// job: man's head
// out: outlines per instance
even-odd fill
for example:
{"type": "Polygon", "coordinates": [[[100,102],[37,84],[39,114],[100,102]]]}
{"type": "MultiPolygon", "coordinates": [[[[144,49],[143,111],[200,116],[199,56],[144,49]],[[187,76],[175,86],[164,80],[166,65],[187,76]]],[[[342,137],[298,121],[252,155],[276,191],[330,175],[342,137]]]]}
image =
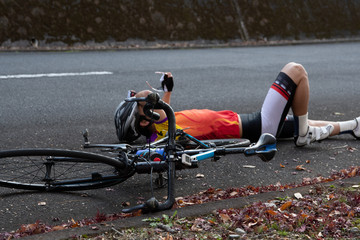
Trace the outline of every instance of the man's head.
{"type": "MultiPolygon", "coordinates": [[[[143,109],[145,102],[130,102],[122,101],[117,108],[115,112],[115,125],[117,134],[119,141],[124,142],[122,141],[131,142],[143,135],[147,137],[150,137],[155,130],[152,120],[144,114],[143,109]]],[[[145,90],[136,94],[134,97],[138,98],[139,97],[146,97],[151,91],[145,90]]]]}
{"type": "Polygon", "coordinates": [[[136,140],[139,136],[140,138],[140,134],[136,129],[136,121],[138,113],[138,111],[137,102],[130,102],[122,101],[117,108],[115,112],[114,120],[115,122],[116,131],[118,138],[121,142],[125,141],[130,142],[136,140]]]}

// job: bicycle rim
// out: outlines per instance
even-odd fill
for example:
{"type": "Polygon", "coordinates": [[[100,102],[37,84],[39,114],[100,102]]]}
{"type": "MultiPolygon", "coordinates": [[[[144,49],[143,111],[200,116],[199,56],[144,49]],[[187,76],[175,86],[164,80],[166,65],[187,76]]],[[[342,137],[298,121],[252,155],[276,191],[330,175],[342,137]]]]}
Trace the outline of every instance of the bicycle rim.
{"type": "Polygon", "coordinates": [[[114,185],[124,181],[131,176],[119,176],[117,169],[123,168],[123,164],[115,159],[100,155],[91,153],[70,150],[50,149],[21,149],[17,150],[0,151],[0,186],[4,187],[29,190],[48,191],[69,191],[95,189],[114,185]]]}

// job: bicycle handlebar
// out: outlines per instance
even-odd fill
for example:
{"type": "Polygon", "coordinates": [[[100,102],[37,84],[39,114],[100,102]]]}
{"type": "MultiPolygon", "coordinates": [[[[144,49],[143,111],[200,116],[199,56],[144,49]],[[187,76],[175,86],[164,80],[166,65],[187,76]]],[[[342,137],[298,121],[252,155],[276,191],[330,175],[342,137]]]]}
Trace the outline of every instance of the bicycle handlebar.
{"type": "Polygon", "coordinates": [[[157,103],[159,102],[160,98],[159,94],[155,93],[150,93],[147,97],[133,98],[126,98],[125,101],[130,102],[138,102],[145,101],[146,103],[143,108],[144,114],[152,119],[157,120],[159,120],[161,115],[153,111],[154,108],[157,103]]]}
{"type": "Polygon", "coordinates": [[[128,102],[135,102],[146,101],[146,98],[144,97],[136,98],[132,97],[130,98],[126,98],[125,101],[128,102]]]}
{"type": "Polygon", "coordinates": [[[160,118],[160,114],[156,112],[153,111],[153,105],[148,103],[146,103],[143,108],[144,114],[152,119],[157,120],[161,119],[160,118]]]}

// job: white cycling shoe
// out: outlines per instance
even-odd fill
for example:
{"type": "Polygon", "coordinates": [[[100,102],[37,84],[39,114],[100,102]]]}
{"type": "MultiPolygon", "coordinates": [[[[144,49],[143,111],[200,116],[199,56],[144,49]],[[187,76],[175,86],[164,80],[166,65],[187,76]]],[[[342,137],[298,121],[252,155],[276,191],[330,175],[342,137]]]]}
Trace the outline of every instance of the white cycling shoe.
{"type": "Polygon", "coordinates": [[[357,126],[356,127],[351,133],[357,140],[360,140],[360,117],[359,117],[354,120],[357,122],[357,126]]]}
{"type": "MultiPolygon", "coordinates": [[[[294,141],[295,139],[295,145],[299,147],[307,145],[310,145],[311,143],[316,141],[320,141],[329,137],[330,133],[332,132],[334,128],[333,125],[329,124],[327,126],[319,127],[308,126],[308,130],[305,136],[295,136],[294,141]]],[[[360,134],[360,129],[359,132],[360,134]]]]}

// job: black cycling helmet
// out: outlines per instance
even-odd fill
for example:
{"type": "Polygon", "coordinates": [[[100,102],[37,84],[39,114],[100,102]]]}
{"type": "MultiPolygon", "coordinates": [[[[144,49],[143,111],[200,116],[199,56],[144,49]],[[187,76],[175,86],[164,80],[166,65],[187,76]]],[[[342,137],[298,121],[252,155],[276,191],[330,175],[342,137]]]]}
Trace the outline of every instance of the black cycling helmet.
{"type": "Polygon", "coordinates": [[[137,102],[130,102],[122,101],[117,108],[115,112],[115,118],[114,116],[116,131],[119,141],[124,142],[122,141],[131,142],[135,140],[141,136],[141,134],[137,131],[136,126],[136,121],[138,113],[138,111],[137,102]]]}

